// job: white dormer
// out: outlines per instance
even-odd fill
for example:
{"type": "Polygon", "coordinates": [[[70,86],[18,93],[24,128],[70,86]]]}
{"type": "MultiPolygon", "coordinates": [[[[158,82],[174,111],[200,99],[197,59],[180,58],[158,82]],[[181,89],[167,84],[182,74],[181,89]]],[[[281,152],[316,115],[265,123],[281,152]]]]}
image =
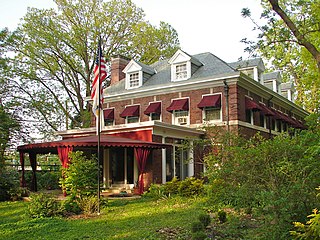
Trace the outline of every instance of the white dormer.
{"type": "Polygon", "coordinates": [[[186,80],[190,78],[193,73],[197,69],[201,66],[202,66],[202,63],[198,61],[198,60],[179,49],[168,62],[171,66],[171,81],[177,81],[186,80]]]}
{"type": "Polygon", "coordinates": [[[125,67],[123,71],[126,75],[125,86],[126,89],[133,89],[142,86],[142,66],[141,66],[136,62],[133,60],[131,60],[126,67],[125,67]]]}
{"type": "Polygon", "coordinates": [[[264,85],[275,92],[279,93],[280,95],[281,91],[281,86],[282,78],[280,72],[272,72],[270,73],[265,73],[264,76],[264,85]]]}
{"type": "Polygon", "coordinates": [[[138,62],[134,60],[131,60],[126,67],[125,67],[123,71],[126,75],[125,82],[125,89],[132,89],[137,88],[142,86],[144,80],[147,79],[155,73],[154,69],[142,63],[138,62]]]}

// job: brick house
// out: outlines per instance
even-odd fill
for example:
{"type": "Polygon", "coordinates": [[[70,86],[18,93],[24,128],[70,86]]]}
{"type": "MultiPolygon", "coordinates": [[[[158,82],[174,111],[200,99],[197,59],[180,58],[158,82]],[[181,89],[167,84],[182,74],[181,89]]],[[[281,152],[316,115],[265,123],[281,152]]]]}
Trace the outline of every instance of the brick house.
{"type": "MultiPolygon", "coordinates": [[[[309,114],[293,102],[294,96],[294,90],[291,83],[281,83],[281,76],[280,72],[270,73],[264,73],[265,69],[263,61],[259,58],[230,63],[224,61],[210,53],[191,55],[179,49],[169,60],[162,60],[151,65],[146,65],[137,61],[118,56],[111,59],[111,77],[110,86],[104,90],[104,126],[102,130],[102,135],[107,135],[152,143],[164,144],[153,149],[147,160],[143,175],[145,187],[152,183],[164,183],[176,176],[181,179],[191,176],[199,176],[204,169],[203,162],[195,160],[197,151],[192,151],[193,140],[201,138],[204,133],[200,128],[205,124],[209,124],[250,137],[259,132],[267,138],[285,131],[304,128],[303,119],[309,114]],[[190,146],[188,150],[180,148],[183,140],[189,140],[190,146]]],[[[134,145],[120,145],[105,147],[103,151],[103,185],[107,188],[117,184],[132,187],[139,177],[139,170],[134,152],[134,145]]],[[[65,139],[90,136],[95,134],[94,119],[91,128],[69,130],[57,133],[65,139]]]]}

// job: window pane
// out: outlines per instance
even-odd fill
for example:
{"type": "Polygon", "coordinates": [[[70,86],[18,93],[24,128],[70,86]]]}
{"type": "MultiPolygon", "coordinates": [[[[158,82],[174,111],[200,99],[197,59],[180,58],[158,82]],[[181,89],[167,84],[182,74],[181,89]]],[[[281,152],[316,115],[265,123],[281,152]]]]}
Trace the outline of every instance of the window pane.
{"type": "Polygon", "coordinates": [[[132,87],[140,86],[139,85],[139,73],[132,73],[134,74],[130,74],[129,86],[132,87]]]}
{"type": "Polygon", "coordinates": [[[176,68],[176,79],[183,79],[187,77],[187,68],[186,64],[180,64],[182,65],[177,65],[176,68]]]}
{"type": "Polygon", "coordinates": [[[186,125],[188,120],[188,111],[184,111],[183,110],[179,111],[174,111],[174,123],[177,125],[186,125]]]}
{"type": "Polygon", "coordinates": [[[205,121],[220,120],[220,109],[215,108],[205,107],[205,121]]]}
{"type": "Polygon", "coordinates": [[[151,119],[152,121],[159,120],[160,120],[160,113],[151,113],[151,119]]]}
{"type": "Polygon", "coordinates": [[[127,117],[127,123],[134,123],[139,122],[139,117],[133,116],[131,117],[127,117]]]}
{"type": "Polygon", "coordinates": [[[115,121],[108,119],[106,119],[104,120],[105,126],[113,126],[113,122],[115,121]]]}
{"type": "Polygon", "coordinates": [[[251,123],[252,123],[251,120],[252,111],[248,109],[246,111],[246,122],[251,123]]]}

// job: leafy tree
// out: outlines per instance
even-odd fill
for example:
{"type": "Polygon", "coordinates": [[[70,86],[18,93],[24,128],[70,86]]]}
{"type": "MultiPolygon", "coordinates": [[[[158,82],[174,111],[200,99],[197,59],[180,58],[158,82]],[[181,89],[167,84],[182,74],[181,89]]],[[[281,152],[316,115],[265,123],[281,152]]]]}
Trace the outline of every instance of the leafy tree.
{"type": "Polygon", "coordinates": [[[245,49],[250,52],[256,51],[268,60],[278,69],[282,70],[284,81],[288,81],[293,80],[297,90],[297,102],[311,111],[317,112],[320,108],[320,37],[320,31],[319,26],[320,14],[319,10],[320,4],[319,0],[303,0],[299,1],[293,0],[286,1],[282,0],[263,0],[262,5],[264,10],[261,17],[265,20],[265,26],[259,26],[251,16],[250,10],[246,8],[242,10],[242,15],[251,19],[256,25],[255,29],[260,32],[257,42],[246,39],[242,41],[250,45],[245,49]]]}
{"type": "Polygon", "coordinates": [[[65,128],[66,120],[74,127],[87,127],[90,123],[90,109],[88,103],[84,101],[86,96],[90,95],[91,85],[93,74],[94,61],[100,34],[102,41],[102,50],[105,57],[109,58],[118,53],[148,63],[154,62],[160,58],[171,56],[179,45],[177,33],[169,24],[161,22],[159,28],[144,20],[144,13],[142,9],[137,7],[131,0],[111,0],[107,2],[100,0],[55,0],[58,9],[48,9],[42,10],[35,8],[30,8],[17,29],[6,42],[11,46],[6,49],[16,53],[10,62],[17,77],[14,84],[20,93],[16,97],[24,108],[28,116],[39,121],[39,131],[49,134],[53,131],[65,128]]]}

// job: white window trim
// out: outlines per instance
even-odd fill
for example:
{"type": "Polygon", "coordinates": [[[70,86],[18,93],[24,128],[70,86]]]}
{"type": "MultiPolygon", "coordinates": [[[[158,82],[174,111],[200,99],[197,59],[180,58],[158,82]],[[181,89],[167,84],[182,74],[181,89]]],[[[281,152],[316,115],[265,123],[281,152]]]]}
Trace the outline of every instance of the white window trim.
{"type": "Polygon", "coordinates": [[[140,123],[141,108],[141,105],[139,104],[134,104],[130,105],[126,105],[125,108],[133,106],[139,105],[139,111],[138,122],[130,123],[128,123],[128,117],[129,116],[125,117],[125,124],[129,124],[140,123]]]}
{"type": "Polygon", "coordinates": [[[189,79],[191,76],[191,61],[184,61],[186,62],[181,62],[172,64],[171,67],[171,80],[174,81],[181,81],[189,79]],[[185,78],[181,78],[177,79],[176,76],[176,66],[183,65],[181,64],[186,64],[186,66],[187,76],[185,78]]]}
{"type": "Polygon", "coordinates": [[[190,123],[190,98],[188,97],[185,98],[179,98],[173,99],[172,98],[171,103],[175,100],[185,99],[187,98],[188,100],[188,104],[189,104],[188,108],[189,110],[187,111],[188,113],[187,119],[187,123],[185,125],[181,125],[175,124],[175,110],[173,111],[171,115],[172,115],[172,125],[182,126],[186,126],[187,124],[189,127],[190,123]]]}
{"type": "MultiPolygon", "coordinates": [[[[152,114],[152,112],[149,116],[149,121],[158,121],[162,122],[162,109],[161,109],[160,118],[159,120],[152,120],[151,116],[152,114]]],[[[152,101],[154,102],[149,102],[148,106],[152,103],[160,102],[161,104],[161,108],[162,108],[162,101],[152,101]]]]}
{"type": "MultiPolygon", "coordinates": [[[[220,108],[220,119],[218,120],[219,119],[215,120],[212,120],[206,121],[205,106],[202,110],[202,123],[215,123],[222,122],[222,105],[220,108]]],[[[205,95],[206,96],[220,95],[220,96],[222,100],[222,93],[216,93],[214,94],[206,94],[202,95],[202,99],[205,95]]]]}
{"type": "Polygon", "coordinates": [[[142,86],[142,80],[143,72],[141,71],[132,71],[134,72],[130,72],[126,73],[126,80],[125,85],[126,87],[124,88],[129,89],[133,89],[138,88],[142,86]],[[135,74],[138,73],[139,77],[139,82],[138,86],[130,87],[130,76],[131,74],[135,74]]]}

